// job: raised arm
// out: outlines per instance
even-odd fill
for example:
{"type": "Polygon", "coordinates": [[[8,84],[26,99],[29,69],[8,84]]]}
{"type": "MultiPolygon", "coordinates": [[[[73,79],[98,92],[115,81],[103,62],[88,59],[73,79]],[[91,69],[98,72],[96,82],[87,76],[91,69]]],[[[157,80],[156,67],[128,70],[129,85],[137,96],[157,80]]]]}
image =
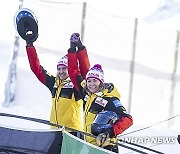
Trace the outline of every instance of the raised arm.
{"type": "Polygon", "coordinates": [[[84,45],[82,44],[78,33],[75,33],[71,35],[70,42],[70,47],[68,51],[68,72],[71,80],[78,91],[82,88],[82,84],[81,83],[85,77],[88,71],[90,66],[88,57],[86,49],[84,45]],[[76,46],[78,49],[78,51],[76,51],[76,46]]]}
{"type": "Polygon", "coordinates": [[[71,53],[68,49],[68,56],[67,54],[68,58],[68,72],[69,76],[75,87],[79,92],[80,86],[80,81],[76,80],[79,78],[81,78],[81,76],[78,66],[77,56],[75,52],[73,53],[71,53]]]}
{"type": "Polygon", "coordinates": [[[77,55],[77,56],[79,63],[80,72],[84,79],[86,78],[86,75],[90,68],[90,65],[88,56],[85,46],[82,50],[78,50],[77,55]]]}
{"type": "Polygon", "coordinates": [[[45,77],[44,75],[42,66],[40,64],[36,51],[35,47],[33,45],[29,45],[29,43],[26,47],[26,49],[28,57],[29,62],[31,69],[36,76],[39,80],[40,81],[44,84],[45,84],[45,77]]]}
{"type": "Polygon", "coordinates": [[[38,27],[37,20],[32,11],[31,11],[27,9],[24,9],[19,11],[16,17],[17,31],[21,38],[25,40],[27,45],[26,48],[27,53],[31,69],[40,81],[44,84],[45,84],[45,78],[43,73],[43,69],[40,65],[38,57],[35,49],[33,45],[33,42],[37,40],[38,36],[38,27]]]}

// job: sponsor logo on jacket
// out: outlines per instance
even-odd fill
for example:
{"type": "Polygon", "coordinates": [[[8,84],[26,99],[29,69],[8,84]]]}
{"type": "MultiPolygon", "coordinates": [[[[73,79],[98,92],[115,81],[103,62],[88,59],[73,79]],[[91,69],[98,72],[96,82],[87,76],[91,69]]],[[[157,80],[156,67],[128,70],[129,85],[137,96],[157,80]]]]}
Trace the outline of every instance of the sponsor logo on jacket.
{"type": "Polygon", "coordinates": [[[68,82],[70,83],[66,83],[63,87],[64,88],[73,88],[74,86],[72,82],[68,82]]]}
{"type": "Polygon", "coordinates": [[[95,103],[104,107],[105,107],[108,102],[108,101],[100,97],[97,97],[95,101],[95,103]]]}

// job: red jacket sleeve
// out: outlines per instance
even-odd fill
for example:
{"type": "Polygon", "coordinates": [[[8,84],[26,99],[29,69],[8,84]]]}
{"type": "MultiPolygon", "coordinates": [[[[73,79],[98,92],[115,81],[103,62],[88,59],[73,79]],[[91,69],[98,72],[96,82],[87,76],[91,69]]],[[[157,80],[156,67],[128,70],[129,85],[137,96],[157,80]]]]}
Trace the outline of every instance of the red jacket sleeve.
{"type": "Polygon", "coordinates": [[[77,57],[79,61],[79,66],[80,72],[84,79],[86,78],[86,75],[90,68],[90,65],[88,55],[85,47],[84,49],[78,52],[77,53],[77,57]]]}
{"type": "Polygon", "coordinates": [[[40,81],[44,84],[45,84],[45,78],[42,67],[41,66],[37,55],[36,50],[34,46],[26,46],[26,49],[28,57],[29,62],[31,69],[36,76],[39,80],[40,81]]]}
{"type": "Polygon", "coordinates": [[[119,121],[113,126],[115,136],[122,133],[124,131],[130,127],[133,123],[133,121],[131,117],[121,117],[119,121]]]}
{"type": "Polygon", "coordinates": [[[77,54],[75,53],[68,53],[67,57],[68,55],[68,73],[70,78],[74,85],[77,90],[79,90],[79,84],[77,80],[77,76],[81,75],[79,71],[77,58],[77,54]]]}

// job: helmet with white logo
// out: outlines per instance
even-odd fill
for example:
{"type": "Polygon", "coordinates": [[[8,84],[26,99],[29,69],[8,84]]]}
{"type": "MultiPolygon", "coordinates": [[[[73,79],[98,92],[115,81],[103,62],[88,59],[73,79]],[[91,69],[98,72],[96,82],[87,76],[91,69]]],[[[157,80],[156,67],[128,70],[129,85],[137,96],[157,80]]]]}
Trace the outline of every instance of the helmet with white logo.
{"type": "Polygon", "coordinates": [[[29,31],[33,32],[32,33],[31,41],[33,42],[37,39],[38,35],[38,23],[37,19],[35,15],[31,10],[26,8],[23,8],[18,10],[15,16],[15,26],[18,33],[25,41],[26,39],[26,33],[29,31]]]}

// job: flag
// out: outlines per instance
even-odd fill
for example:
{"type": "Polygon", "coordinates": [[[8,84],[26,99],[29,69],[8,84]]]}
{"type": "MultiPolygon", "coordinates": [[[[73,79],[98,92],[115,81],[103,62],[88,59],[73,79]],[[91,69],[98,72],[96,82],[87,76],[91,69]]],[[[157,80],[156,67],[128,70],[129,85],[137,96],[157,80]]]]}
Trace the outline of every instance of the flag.
{"type": "Polygon", "coordinates": [[[107,150],[96,146],[86,142],[80,139],[65,131],[63,133],[63,141],[61,150],[61,154],[106,154],[110,153],[112,154],[113,152],[107,150]]]}

